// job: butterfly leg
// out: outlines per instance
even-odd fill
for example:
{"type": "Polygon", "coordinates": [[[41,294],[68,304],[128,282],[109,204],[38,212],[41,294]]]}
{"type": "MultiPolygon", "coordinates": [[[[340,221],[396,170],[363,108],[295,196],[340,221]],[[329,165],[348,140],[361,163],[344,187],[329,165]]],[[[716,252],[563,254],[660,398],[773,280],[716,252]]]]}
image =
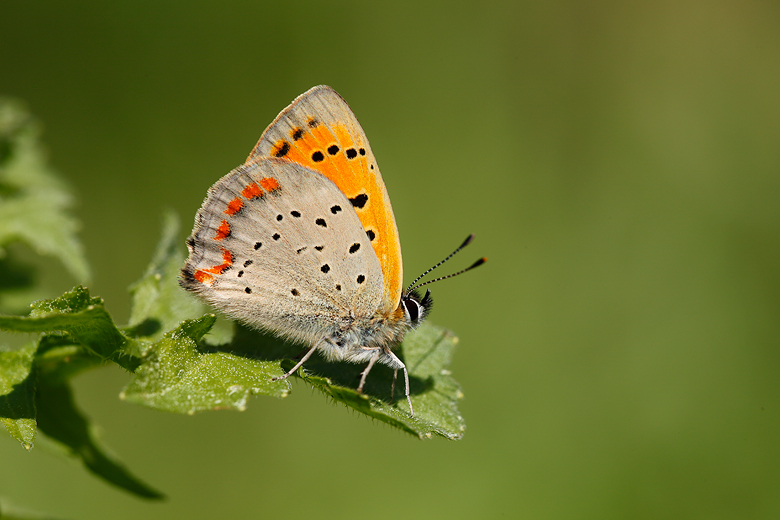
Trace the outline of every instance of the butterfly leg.
{"type": "Polygon", "coordinates": [[[393,382],[392,380],[391,391],[391,398],[390,403],[392,404],[394,401],[394,395],[398,369],[394,369],[393,382]]]}
{"type": "Polygon", "coordinates": [[[409,379],[407,369],[405,365],[392,351],[388,349],[384,352],[395,362],[397,367],[396,370],[399,368],[403,369],[405,381],[405,394],[409,405],[410,411],[410,415],[413,416],[414,412],[412,404],[410,397],[409,386],[409,379]]]}
{"type": "Polygon", "coordinates": [[[272,378],[272,381],[284,380],[290,376],[294,373],[309,359],[316,349],[320,346],[320,342],[317,342],[301,359],[292,369],[285,374],[281,376],[272,378]]]}
{"type": "Polygon", "coordinates": [[[368,374],[376,362],[379,358],[381,353],[381,349],[377,349],[374,355],[370,359],[368,364],[365,369],[361,373],[361,379],[357,391],[361,393],[366,380],[368,374]]]}

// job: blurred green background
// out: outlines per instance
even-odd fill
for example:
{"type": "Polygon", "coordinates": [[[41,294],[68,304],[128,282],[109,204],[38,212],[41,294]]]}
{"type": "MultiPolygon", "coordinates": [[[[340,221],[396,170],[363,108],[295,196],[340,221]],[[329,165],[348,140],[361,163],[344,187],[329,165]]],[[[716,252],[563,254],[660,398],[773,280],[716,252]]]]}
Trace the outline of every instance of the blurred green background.
{"type": "MultiPolygon", "coordinates": [[[[116,396],[129,376],[109,367],[77,378],[76,401],[103,430],[103,438],[139,477],[170,496],[162,504],[138,500],[94,478],[75,463],[37,448],[28,454],[11,438],[0,439],[0,493],[4,502],[66,518],[234,518],[295,517],[352,518],[780,518],[780,5],[766,1],[588,2],[156,2],[123,0],[110,2],[4,1],[0,7],[0,94],[21,98],[43,122],[51,161],[73,188],[93,277],[90,286],[121,324],[129,315],[128,285],[141,276],[158,239],[164,209],[176,209],[187,233],[209,185],[243,161],[266,126],[293,98],[315,84],[330,84],[348,100],[367,132],[391,195],[404,249],[406,280],[441,258],[473,231],[478,238],[450,269],[486,255],[490,263],[471,274],[435,286],[433,322],[453,329],[462,340],[451,370],[465,389],[461,409],[468,426],[464,440],[423,442],[333,404],[298,383],[287,400],[253,399],[245,413],[209,413],[190,417],[164,414],[120,402],[116,396]]],[[[72,287],[74,280],[48,274],[52,296],[72,287]]]]}

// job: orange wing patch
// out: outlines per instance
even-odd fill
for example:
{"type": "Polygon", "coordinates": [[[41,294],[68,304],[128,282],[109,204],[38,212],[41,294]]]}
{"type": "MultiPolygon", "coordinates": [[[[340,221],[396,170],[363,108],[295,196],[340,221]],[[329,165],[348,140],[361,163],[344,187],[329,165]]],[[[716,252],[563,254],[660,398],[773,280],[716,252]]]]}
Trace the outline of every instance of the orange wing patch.
{"type": "Polygon", "coordinates": [[[247,163],[260,156],[273,156],[292,161],[322,173],[340,189],[351,202],[365,230],[380,263],[384,279],[384,296],[377,311],[387,316],[399,306],[402,287],[402,261],[397,229],[388,195],[366,137],[359,123],[345,101],[329,87],[319,86],[311,89],[297,98],[293,103],[280,113],[263,134],[247,159],[247,163]]]}
{"type": "Polygon", "coordinates": [[[392,291],[400,293],[400,269],[388,269],[387,266],[400,265],[401,259],[388,244],[396,245],[398,239],[391,208],[385,204],[384,192],[375,181],[374,164],[369,164],[365,144],[356,141],[342,122],[336,122],[332,129],[310,118],[307,131],[296,127],[290,133],[292,140],[280,139],[274,144],[271,155],[293,161],[320,172],[337,185],[351,202],[370,240],[385,275],[385,300],[392,302],[388,312],[397,306],[400,295],[388,294],[392,291]],[[373,182],[365,182],[366,177],[373,182]]]}

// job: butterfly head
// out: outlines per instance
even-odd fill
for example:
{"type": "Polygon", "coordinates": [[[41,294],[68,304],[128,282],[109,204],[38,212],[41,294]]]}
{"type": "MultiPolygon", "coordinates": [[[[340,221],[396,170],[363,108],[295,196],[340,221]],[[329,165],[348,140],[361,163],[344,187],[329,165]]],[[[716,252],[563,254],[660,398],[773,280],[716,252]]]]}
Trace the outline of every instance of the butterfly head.
{"type": "Polygon", "coordinates": [[[414,289],[403,294],[401,298],[401,306],[403,309],[405,318],[410,327],[417,328],[422,322],[430,311],[433,302],[430,290],[426,290],[425,295],[421,297],[419,292],[414,289]]]}

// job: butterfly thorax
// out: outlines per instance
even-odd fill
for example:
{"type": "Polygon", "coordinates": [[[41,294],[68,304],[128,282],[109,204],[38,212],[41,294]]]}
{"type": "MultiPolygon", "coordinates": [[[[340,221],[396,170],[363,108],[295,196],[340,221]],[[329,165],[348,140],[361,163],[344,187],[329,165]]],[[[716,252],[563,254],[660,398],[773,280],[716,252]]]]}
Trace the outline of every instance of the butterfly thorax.
{"type": "MultiPolygon", "coordinates": [[[[401,301],[394,311],[386,315],[378,311],[371,318],[356,318],[343,321],[341,328],[325,338],[325,344],[321,350],[324,356],[330,361],[341,360],[358,363],[369,360],[379,350],[386,352],[400,344],[407,332],[415,328],[424,320],[432,305],[430,290],[421,298],[417,292],[406,293],[402,296],[401,301]]],[[[394,356],[381,356],[379,361],[393,368],[397,368],[394,356]]]]}

